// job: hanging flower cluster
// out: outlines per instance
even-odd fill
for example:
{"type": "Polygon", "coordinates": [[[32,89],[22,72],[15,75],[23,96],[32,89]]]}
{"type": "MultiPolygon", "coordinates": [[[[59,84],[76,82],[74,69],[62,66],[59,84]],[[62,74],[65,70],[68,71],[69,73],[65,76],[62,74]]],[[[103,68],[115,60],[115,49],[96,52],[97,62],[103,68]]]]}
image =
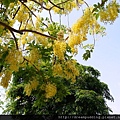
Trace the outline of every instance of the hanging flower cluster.
{"type": "Polygon", "coordinates": [[[116,2],[117,1],[113,1],[109,3],[106,7],[106,8],[100,10],[100,21],[103,22],[110,22],[110,23],[115,21],[118,16],[119,6],[116,2]]]}
{"type": "Polygon", "coordinates": [[[56,92],[57,94],[57,89],[55,84],[49,83],[47,83],[45,87],[45,92],[46,92],[45,96],[46,98],[50,98],[54,96],[55,96],[56,92]]]}
{"type": "Polygon", "coordinates": [[[100,28],[100,26],[96,20],[92,12],[90,11],[93,11],[89,8],[85,9],[83,16],[78,19],[72,26],[71,28],[71,32],[69,34],[68,44],[71,48],[73,53],[77,53],[77,45],[80,45],[83,41],[87,40],[87,35],[90,29],[93,31],[95,31],[95,34],[100,28]]]}
{"type": "Polygon", "coordinates": [[[64,54],[66,50],[66,42],[62,41],[56,41],[55,39],[53,48],[54,54],[54,55],[58,57],[60,60],[64,60],[64,54]]]}

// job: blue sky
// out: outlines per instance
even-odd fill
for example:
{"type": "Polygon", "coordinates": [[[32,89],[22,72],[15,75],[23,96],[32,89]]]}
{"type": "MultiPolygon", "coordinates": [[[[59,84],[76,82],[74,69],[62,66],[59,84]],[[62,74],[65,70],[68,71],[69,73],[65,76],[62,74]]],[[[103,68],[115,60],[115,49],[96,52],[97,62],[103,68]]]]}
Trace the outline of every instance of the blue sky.
{"type": "MultiPolygon", "coordinates": [[[[104,25],[106,28],[106,36],[102,37],[101,37],[96,41],[95,46],[94,52],[92,54],[91,58],[86,61],[83,60],[82,57],[84,50],[80,48],[79,49],[78,55],[76,56],[75,57],[79,63],[90,66],[94,67],[94,68],[99,70],[101,74],[100,81],[101,81],[107,84],[110,90],[111,95],[114,97],[114,102],[107,101],[108,106],[112,109],[113,113],[110,114],[120,114],[120,97],[119,93],[120,85],[120,48],[120,40],[119,36],[120,32],[119,30],[120,24],[120,18],[117,18],[115,22],[112,24],[101,24],[104,25]]],[[[81,11],[78,11],[74,10],[69,16],[69,21],[70,27],[81,15],[81,11]]],[[[84,0],[90,5],[91,5],[95,3],[100,2],[100,0],[84,0]]],[[[67,17],[62,17],[62,23],[67,25],[67,17]]],[[[88,37],[88,39],[87,43],[93,43],[93,39],[92,37],[88,37]]],[[[57,16],[55,16],[54,19],[56,21],[60,18],[57,16]]]]}
{"type": "MultiPolygon", "coordinates": [[[[120,42],[119,38],[120,30],[119,32],[120,22],[120,18],[119,18],[111,25],[107,24],[106,27],[106,31],[107,35],[103,37],[100,37],[96,42],[95,48],[93,53],[92,54],[91,58],[87,61],[82,60],[82,56],[84,52],[82,49],[79,49],[79,52],[75,59],[79,60],[77,61],[82,64],[91,66],[99,70],[101,74],[100,80],[103,82],[105,82],[108,86],[110,90],[110,92],[114,98],[114,102],[107,102],[108,106],[113,110],[113,114],[120,114],[120,97],[119,93],[120,89],[120,69],[120,42]]],[[[70,25],[74,23],[80,16],[80,13],[82,12],[77,12],[75,11],[71,13],[69,17],[70,23],[70,25]]],[[[101,0],[92,1],[94,0],[87,0],[85,1],[89,4],[90,2],[91,4],[101,0]]],[[[68,24],[67,23],[67,18],[62,17],[62,23],[68,24]]],[[[58,16],[54,16],[54,20],[58,20],[59,17],[58,16]]],[[[88,38],[90,42],[93,41],[91,36],[90,38],[88,38]]],[[[0,113],[1,115],[1,111],[0,109],[0,113]]]]}
{"type": "Polygon", "coordinates": [[[109,107],[112,109],[114,114],[120,114],[120,107],[119,109],[120,103],[120,97],[119,93],[120,89],[120,55],[120,45],[119,34],[120,18],[118,19],[117,19],[113,25],[107,25],[106,28],[107,28],[106,31],[107,35],[106,36],[102,38],[102,36],[97,42],[96,40],[96,45],[93,53],[92,54],[91,58],[87,61],[83,61],[82,58],[83,50],[79,49],[79,53],[76,57],[77,59],[81,64],[88,65],[92,66],[97,69],[101,72],[101,75],[100,80],[106,83],[108,86],[110,90],[110,92],[114,98],[114,102],[108,102],[109,107]]]}
{"type": "MultiPolygon", "coordinates": [[[[96,42],[95,48],[93,53],[92,54],[91,58],[87,61],[82,60],[82,55],[84,51],[81,49],[79,49],[79,53],[76,57],[77,60],[82,64],[91,66],[97,69],[101,72],[101,76],[100,79],[101,81],[106,83],[108,86],[110,90],[110,92],[114,98],[114,102],[107,102],[108,106],[113,110],[113,114],[120,114],[120,97],[119,93],[120,89],[120,54],[120,40],[119,36],[120,32],[119,30],[120,24],[120,18],[116,18],[118,19],[111,25],[109,24],[105,25],[106,29],[106,31],[107,35],[98,39],[96,42]]],[[[78,15],[79,14],[74,14],[69,18],[73,19],[73,16],[76,16],[77,19],[78,15]]],[[[92,41],[92,37],[88,38],[90,42],[92,41]]],[[[99,0],[95,0],[97,1],[99,0]]],[[[92,4],[92,1],[91,2],[92,4]]]]}

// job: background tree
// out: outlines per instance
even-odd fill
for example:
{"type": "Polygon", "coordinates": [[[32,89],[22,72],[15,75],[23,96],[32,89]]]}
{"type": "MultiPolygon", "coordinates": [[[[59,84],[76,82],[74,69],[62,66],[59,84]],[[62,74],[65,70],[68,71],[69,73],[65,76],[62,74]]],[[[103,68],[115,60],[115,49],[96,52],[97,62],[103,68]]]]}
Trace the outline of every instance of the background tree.
{"type": "MultiPolygon", "coordinates": [[[[36,91],[32,91],[30,96],[27,96],[24,92],[24,87],[23,87],[26,82],[27,75],[28,71],[27,69],[25,70],[20,69],[18,72],[14,73],[12,84],[11,82],[10,87],[8,90],[7,96],[9,101],[7,104],[6,108],[7,108],[4,112],[8,114],[16,115],[22,114],[29,115],[33,114],[40,115],[66,115],[64,114],[71,115],[108,115],[111,110],[107,105],[106,103],[106,99],[109,100],[113,101],[113,97],[110,94],[107,84],[101,82],[98,78],[100,75],[99,71],[94,69],[93,67],[80,65],[78,63],[79,70],[81,74],[81,75],[76,78],[76,82],[75,84],[71,84],[67,81],[63,79],[64,82],[59,82],[58,90],[57,94],[52,98],[50,99],[46,99],[42,96],[42,92],[45,92],[43,91],[39,91],[38,87],[36,91]]],[[[58,78],[55,80],[58,81],[58,78]]]]}

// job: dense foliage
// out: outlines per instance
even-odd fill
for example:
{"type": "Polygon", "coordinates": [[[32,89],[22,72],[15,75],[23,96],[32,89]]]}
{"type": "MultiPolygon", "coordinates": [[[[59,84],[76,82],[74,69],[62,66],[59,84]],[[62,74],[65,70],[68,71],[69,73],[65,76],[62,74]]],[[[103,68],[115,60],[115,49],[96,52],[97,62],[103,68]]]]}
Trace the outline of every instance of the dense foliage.
{"type": "Polygon", "coordinates": [[[109,100],[113,101],[113,97],[111,96],[107,85],[99,80],[98,78],[100,75],[99,71],[94,69],[94,68],[87,66],[79,65],[78,64],[81,75],[76,78],[76,83],[74,84],[70,84],[67,80],[63,79],[56,78],[55,82],[57,86],[58,89],[56,94],[53,98],[46,100],[45,101],[45,96],[41,95],[44,94],[44,90],[39,91],[39,86],[36,91],[32,91],[30,96],[27,96],[24,92],[24,86],[27,80],[29,69],[24,70],[20,69],[18,72],[14,73],[13,80],[11,84],[7,94],[8,100],[9,101],[6,108],[7,108],[4,112],[7,114],[17,115],[21,114],[28,115],[34,114],[35,115],[67,115],[77,115],[75,114],[82,115],[107,115],[111,111],[109,107],[108,107],[106,103],[106,99],[109,100]]]}

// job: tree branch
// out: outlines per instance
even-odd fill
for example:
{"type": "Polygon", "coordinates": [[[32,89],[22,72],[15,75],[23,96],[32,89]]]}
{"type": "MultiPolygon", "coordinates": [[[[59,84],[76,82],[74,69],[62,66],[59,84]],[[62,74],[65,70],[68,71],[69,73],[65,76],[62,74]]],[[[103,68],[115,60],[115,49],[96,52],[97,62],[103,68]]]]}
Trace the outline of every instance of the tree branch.
{"type": "Polygon", "coordinates": [[[29,32],[41,35],[45,37],[50,38],[56,40],[56,38],[55,37],[44,34],[33,30],[24,29],[19,31],[24,32],[29,32]]]}
{"type": "Polygon", "coordinates": [[[23,32],[19,30],[17,30],[11,27],[5,23],[4,23],[0,21],[0,25],[4,26],[6,28],[10,31],[17,32],[15,33],[23,34],[23,32]]]}
{"type": "Polygon", "coordinates": [[[34,30],[25,29],[21,30],[17,30],[4,23],[0,21],[0,25],[4,26],[6,28],[11,32],[11,31],[14,32],[21,34],[23,34],[23,32],[30,32],[41,35],[45,37],[50,38],[55,40],[58,39],[52,36],[47,35],[36,31],[34,30]]]}

